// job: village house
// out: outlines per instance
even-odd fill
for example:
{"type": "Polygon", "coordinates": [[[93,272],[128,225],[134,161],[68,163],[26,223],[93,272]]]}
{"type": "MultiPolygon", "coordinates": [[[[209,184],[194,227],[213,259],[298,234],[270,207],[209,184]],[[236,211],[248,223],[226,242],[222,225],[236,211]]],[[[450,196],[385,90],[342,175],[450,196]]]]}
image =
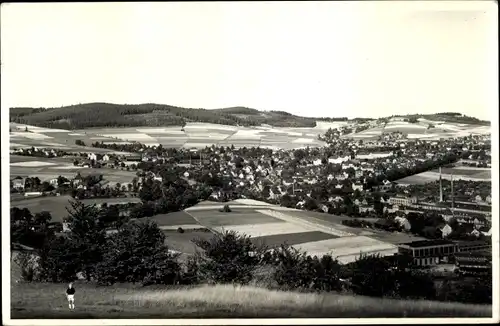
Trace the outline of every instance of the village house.
{"type": "Polygon", "coordinates": [[[40,191],[36,192],[25,192],[24,195],[25,197],[29,197],[38,196],[42,195],[42,192],[38,192],[40,191]]]}
{"type": "Polygon", "coordinates": [[[374,208],[371,206],[361,204],[359,207],[359,212],[362,213],[367,213],[374,212],[374,208]]]}
{"type": "Polygon", "coordinates": [[[363,184],[359,183],[353,183],[352,186],[353,191],[360,190],[358,191],[363,191],[363,186],[364,188],[363,184]]]}
{"type": "Polygon", "coordinates": [[[126,161],[129,162],[133,162],[138,163],[142,161],[142,156],[140,155],[130,155],[126,157],[126,161]]]}
{"type": "Polygon", "coordinates": [[[411,229],[411,225],[409,221],[404,217],[397,217],[393,220],[397,223],[406,231],[410,231],[411,229]]]}
{"type": "Polygon", "coordinates": [[[442,234],[442,238],[445,238],[449,236],[453,231],[453,230],[450,225],[446,224],[441,228],[440,229],[440,230],[442,234]]]}
{"type": "Polygon", "coordinates": [[[78,173],[72,181],[73,185],[74,186],[78,186],[82,184],[83,180],[82,176],[79,174],[78,173]]]}
{"type": "Polygon", "coordinates": [[[25,179],[21,177],[17,177],[12,180],[13,188],[16,189],[20,190],[24,190],[25,186],[25,179]]]}

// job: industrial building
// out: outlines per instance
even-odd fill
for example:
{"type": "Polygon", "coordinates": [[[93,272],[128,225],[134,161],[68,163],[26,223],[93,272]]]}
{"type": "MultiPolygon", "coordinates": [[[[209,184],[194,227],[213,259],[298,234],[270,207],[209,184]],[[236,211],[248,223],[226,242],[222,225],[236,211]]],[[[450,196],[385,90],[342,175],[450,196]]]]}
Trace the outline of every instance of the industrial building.
{"type": "Polygon", "coordinates": [[[417,198],[415,197],[401,197],[397,196],[395,197],[391,197],[389,200],[389,204],[394,205],[408,206],[415,205],[417,202],[417,198]]]}
{"type": "Polygon", "coordinates": [[[449,258],[455,256],[459,253],[481,252],[491,250],[491,243],[484,241],[461,241],[457,242],[441,239],[436,240],[425,240],[406,243],[398,245],[398,254],[411,255],[416,266],[428,266],[435,265],[443,261],[448,261],[449,258]]]}
{"type": "Polygon", "coordinates": [[[442,260],[447,260],[451,256],[458,252],[458,244],[452,241],[439,239],[437,240],[425,240],[406,243],[398,245],[398,254],[410,255],[413,259],[414,264],[418,266],[425,266],[436,265],[442,260]]]}
{"type": "Polygon", "coordinates": [[[492,261],[492,256],[491,252],[485,251],[479,251],[477,252],[460,252],[455,254],[455,264],[459,274],[482,275],[491,273],[492,261]]]}

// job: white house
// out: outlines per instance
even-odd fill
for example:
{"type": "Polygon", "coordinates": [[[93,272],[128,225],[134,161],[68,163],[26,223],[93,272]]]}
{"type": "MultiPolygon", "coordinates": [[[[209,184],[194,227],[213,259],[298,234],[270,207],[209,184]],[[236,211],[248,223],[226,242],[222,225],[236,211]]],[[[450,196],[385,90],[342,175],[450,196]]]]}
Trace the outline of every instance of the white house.
{"type": "Polygon", "coordinates": [[[25,179],[23,178],[14,178],[16,179],[12,180],[13,186],[13,188],[18,189],[24,189],[25,187],[25,179]]]}
{"type": "Polygon", "coordinates": [[[313,163],[314,166],[318,166],[322,164],[322,160],[320,159],[316,159],[318,160],[314,160],[313,163]]]}
{"type": "Polygon", "coordinates": [[[452,232],[454,230],[447,224],[441,228],[442,236],[444,238],[448,237],[452,232]]]}
{"type": "Polygon", "coordinates": [[[187,171],[183,174],[185,178],[188,178],[190,174],[189,175],[189,171],[188,173],[187,171]]]}
{"type": "Polygon", "coordinates": [[[109,155],[105,154],[104,156],[103,154],[102,161],[108,162],[107,161],[111,160],[110,159],[109,155]]]}
{"type": "Polygon", "coordinates": [[[488,236],[492,236],[492,228],[490,228],[489,231],[485,232],[483,232],[482,231],[483,235],[488,236]]]}
{"type": "Polygon", "coordinates": [[[395,220],[405,231],[407,231],[411,230],[411,225],[409,221],[406,218],[402,217],[396,217],[395,220]]]}
{"type": "Polygon", "coordinates": [[[474,229],[470,232],[470,236],[471,235],[478,237],[481,235],[481,232],[476,229],[474,229]]]}
{"type": "Polygon", "coordinates": [[[94,153],[89,153],[88,155],[88,159],[91,160],[97,161],[97,155],[94,153]]]}
{"type": "Polygon", "coordinates": [[[67,222],[63,222],[62,224],[63,228],[63,232],[69,232],[71,231],[70,226],[71,225],[67,222]]]}
{"type": "Polygon", "coordinates": [[[475,198],[475,201],[479,203],[479,202],[483,202],[483,200],[481,196],[479,195],[478,194],[475,198]]]}
{"type": "Polygon", "coordinates": [[[360,190],[358,191],[363,191],[363,185],[361,184],[352,184],[352,187],[353,191],[360,190]]]}
{"type": "Polygon", "coordinates": [[[24,195],[26,197],[33,196],[37,196],[42,195],[42,192],[25,192],[24,195]]]}

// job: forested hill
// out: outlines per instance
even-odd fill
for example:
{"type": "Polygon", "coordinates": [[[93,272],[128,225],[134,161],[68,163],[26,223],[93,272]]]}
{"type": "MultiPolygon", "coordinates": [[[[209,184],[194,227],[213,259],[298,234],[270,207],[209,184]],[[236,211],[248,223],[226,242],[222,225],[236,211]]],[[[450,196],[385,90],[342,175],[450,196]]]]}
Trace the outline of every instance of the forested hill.
{"type": "Polygon", "coordinates": [[[255,126],[263,124],[279,127],[316,127],[316,119],[296,116],[286,112],[276,111],[263,111],[242,107],[235,107],[211,110],[201,109],[189,109],[167,105],[150,104],[130,105],[123,105],[104,103],[90,103],[54,108],[10,108],[10,121],[43,127],[67,129],[80,129],[92,127],[126,127],[183,125],[188,122],[200,122],[230,125],[255,126]]]}
{"type": "MultiPolygon", "coordinates": [[[[265,124],[277,127],[316,127],[316,121],[347,121],[347,117],[327,118],[310,118],[297,116],[284,111],[260,111],[255,109],[243,107],[234,107],[210,110],[204,109],[190,109],[168,105],[152,104],[124,105],[105,103],[89,103],[55,108],[38,108],[16,107],[10,109],[10,121],[20,123],[42,127],[66,129],[81,129],[95,127],[126,127],[183,125],[188,122],[201,122],[230,125],[255,126],[265,124]]],[[[482,125],[490,123],[475,118],[452,112],[445,112],[430,115],[412,114],[404,117],[415,120],[420,117],[431,120],[482,125]]],[[[365,118],[357,118],[349,121],[362,123],[376,119],[365,118]]],[[[378,121],[388,120],[392,117],[378,119],[378,121]]]]}

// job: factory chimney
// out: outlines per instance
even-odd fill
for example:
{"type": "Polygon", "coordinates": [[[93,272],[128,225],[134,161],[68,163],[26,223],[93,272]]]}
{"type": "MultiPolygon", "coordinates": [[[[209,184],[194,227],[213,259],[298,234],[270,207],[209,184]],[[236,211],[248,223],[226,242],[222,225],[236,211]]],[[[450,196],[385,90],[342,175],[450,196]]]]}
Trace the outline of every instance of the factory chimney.
{"type": "Polygon", "coordinates": [[[453,211],[454,207],[454,195],[453,178],[453,174],[451,174],[451,208],[453,211]]]}
{"type": "Polygon", "coordinates": [[[442,180],[441,167],[439,167],[439,180],[440,194],[439,201],[442,202],[443,202],[443,197],[442,180]]]}

